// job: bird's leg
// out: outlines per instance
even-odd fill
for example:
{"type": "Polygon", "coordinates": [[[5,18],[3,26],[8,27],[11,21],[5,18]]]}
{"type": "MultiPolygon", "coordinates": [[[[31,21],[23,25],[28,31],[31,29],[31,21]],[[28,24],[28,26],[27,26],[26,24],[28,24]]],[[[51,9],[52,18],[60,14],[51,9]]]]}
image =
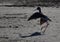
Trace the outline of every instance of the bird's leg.
{"type": "Polygon", "coordinates": [[[42,26],[41,29],[41,33],[44,33],[45,31],[45,27],[47,26],[42,26]]]}
{"type": "Polygon", "coordinates": [[[48,22],[46,22],[47,25],[45,25],[41,27],[41,30],[44,35],[45,32],[49,24],[48,22]],[[44,30],[43,29],[44,29],[44,30]],[[43,31],[42,30],[43,30],[43,31]]]}
{"type": "Polygon", "coordinates": [[[45,23],[48,25],[44,26],[45,28],[43,32],[44,34],[49,24],[48,22],[45,23]]]}

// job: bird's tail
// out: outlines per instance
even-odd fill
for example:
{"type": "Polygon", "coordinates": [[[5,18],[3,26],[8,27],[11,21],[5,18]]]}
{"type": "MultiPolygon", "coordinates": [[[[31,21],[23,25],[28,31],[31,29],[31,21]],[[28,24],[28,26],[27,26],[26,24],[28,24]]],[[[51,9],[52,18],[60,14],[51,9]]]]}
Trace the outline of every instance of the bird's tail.
{"type": "Polygon", "coordinates": [[[49,21],[52,21],[50,18],[49,21]]]}

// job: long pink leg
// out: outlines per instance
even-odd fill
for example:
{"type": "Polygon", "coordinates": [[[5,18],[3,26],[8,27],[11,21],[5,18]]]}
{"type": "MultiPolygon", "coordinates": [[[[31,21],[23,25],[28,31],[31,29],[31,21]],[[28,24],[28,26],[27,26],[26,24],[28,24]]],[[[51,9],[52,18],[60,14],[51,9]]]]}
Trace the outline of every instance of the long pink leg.
{"type": "Polygon", "coordinates": [[[44,34],[49,24],[48,22],[46,22],[47,25],[45,25],[43,27],[41,27],[41,30],[44,34]],[[44,30],[43,29],[44,29],[44,30]],[[43,30],[43,31],[42,30],[43,30]]]}

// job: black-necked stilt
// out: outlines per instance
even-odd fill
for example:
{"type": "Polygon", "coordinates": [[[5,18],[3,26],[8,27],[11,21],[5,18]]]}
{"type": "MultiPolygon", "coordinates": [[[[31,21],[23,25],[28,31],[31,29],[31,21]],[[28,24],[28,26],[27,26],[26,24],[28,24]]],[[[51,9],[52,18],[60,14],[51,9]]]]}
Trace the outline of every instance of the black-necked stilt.
{"type": "Polygon", "coordinates": [[[45,23],[48,25],[41,27],[41,31],[45,26],[44,32],[43,30],[43,34],[45,32],[47,27],[48,27],[49,23],[47,22],[52,20],[50,19],[45,15],[41,12],[41,8],[39,7],[37,7],[37,10],[40,12],[35,12],[32,16],[28,18],[28,21],[34,19],[41,18],[40,21],[40,25],[44,24],[45,23]]]}

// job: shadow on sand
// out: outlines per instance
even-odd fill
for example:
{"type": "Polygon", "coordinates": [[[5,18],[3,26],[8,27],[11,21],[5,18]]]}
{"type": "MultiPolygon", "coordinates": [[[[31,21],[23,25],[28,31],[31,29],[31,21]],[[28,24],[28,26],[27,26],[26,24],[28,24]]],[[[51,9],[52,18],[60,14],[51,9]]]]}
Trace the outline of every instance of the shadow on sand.
{"type": "Polygon", "coordinates": [[[21,38],[32,37],[33,36],[37,36],[41,35],[41,32],[36,32],[34,33],[30,34],[32,35],[25,36],[21,36],[21,38]]]}

